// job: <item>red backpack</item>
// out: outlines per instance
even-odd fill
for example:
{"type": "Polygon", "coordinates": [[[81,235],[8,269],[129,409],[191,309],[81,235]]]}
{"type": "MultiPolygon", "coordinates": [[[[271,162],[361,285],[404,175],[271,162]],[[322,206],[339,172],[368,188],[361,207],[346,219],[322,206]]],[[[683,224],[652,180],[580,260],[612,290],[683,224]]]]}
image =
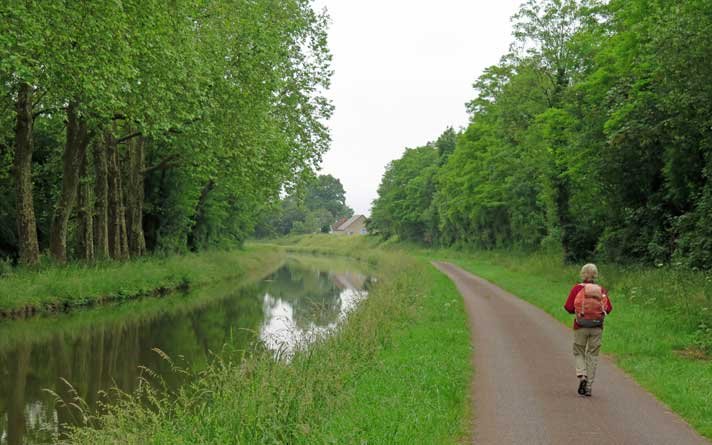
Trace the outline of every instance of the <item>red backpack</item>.
{"type": "Polygon", "coordinates": [[[582,288],[575,297],[574,304],[577,325],[585,328],[602,327],[606,314],[606,310],[608,298],[606,294],[604,294],[601,286],[591,283],[583,283],[582,288]]]}

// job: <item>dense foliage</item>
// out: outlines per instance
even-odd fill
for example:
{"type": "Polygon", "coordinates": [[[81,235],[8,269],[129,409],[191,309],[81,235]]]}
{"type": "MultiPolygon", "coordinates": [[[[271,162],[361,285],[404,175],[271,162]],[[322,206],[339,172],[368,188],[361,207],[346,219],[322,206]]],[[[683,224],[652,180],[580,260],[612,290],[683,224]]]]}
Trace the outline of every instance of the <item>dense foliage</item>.
{"type": "Polygon", "coordinates": [[[455,150],[447,157],[432,144],[410,151],[388,167],[373,208],[373,228],[388,236],[445,244],[466,244],[481,247],[562,248],[567,260],[577,260],[596,255],[614,260],[656,263],[671,261],[696,267],[712,268],[712,84],[708,81],[712,73],[712,2],[705,0],[674,2],[651,0],[529,0],[514,17],[514,43],[498,65],[487,68],[474,85],[478,96],[468,104],[472,122],[458,136],[455,150]]]}
{"type": "Polygon", "coordinates": [[[185,1],[172,2],[127,0],[120,2],[4,2],[0,8],[0,141],[0,231],[0,256],[18,258],[24,264],[37,264],[40,252],[48,248],[54,260],[126,258],[156,250],[169,251],[195,250],[224,241],[241,241],[252,232],[259,209],[312,173],[330,141],[324,123],[333,108],[322,95],[330,79],[330,57],[326,44],[326,16],[314,10],[311,0],[233,0],[225,2],[185,1]]]}
{"type": "Polygon", "coordinates": [[[346,205],[345,191],[339,179],[329,175],[320,175],[316,178],[302,182],[302,187],[296,188],[289,194],[269,208],[262,212],[255,228],[255,235],[260,238],[275,237],[291,234],[299,234],[328,233],[333,225],[339,220],[353,215],[353,210],[346,205]]]}

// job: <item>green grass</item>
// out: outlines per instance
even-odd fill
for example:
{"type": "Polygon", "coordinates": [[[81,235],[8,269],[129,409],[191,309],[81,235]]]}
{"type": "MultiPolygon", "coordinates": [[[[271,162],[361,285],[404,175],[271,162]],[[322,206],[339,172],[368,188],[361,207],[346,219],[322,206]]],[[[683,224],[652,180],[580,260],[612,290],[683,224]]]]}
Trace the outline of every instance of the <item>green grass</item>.
{"type": "Polygon", "coordinates": [[[110,262],[93,265],[75,264],[62,267],[52,266],[38,271],[22,270],[0,277],[0,311],[9,313],[30,308],[40,312],[66,306],[82,306],[93,302],[131,299],[152,294],[159,290],[173,290],[184,287],[194,287],[221,280],[240,277],[267,268],[283,259],[283,251],[260,246],[253,246],[243,250],[213,251],[162,258],[158,257],[148,257],[126,262],[110,262]]]}
{"type": "MultiPolygon", "coordinates": [[[[704,326],[712,326],[712,290],[710,276],[700,272],[670,268],[625,267],[618,265],[598,264],[602,274],[602,284],[609,288],[614,310],[606,322],[603,347],[603,352],[609,355],[638,382],[685,419],[704,436],[712,439],[712,334],[704,326]]],[[[563,310],[563,304],[572,285],[577,282],[579,267],[562,265],[557,256],[541,254],[528,255],[499,252],[462,253],[451,251],[420,251],[419,254],[451,261],[545,310],[553,316],[568,325],[572,323],[571,316],[563,310]]]]}
{"type": "Polygon", "coordinates": [[[378,266],[381,272],[369,295],[333,334],[297,352],[290,361],[275,360],[270,352],[257,347],[246,352],[224,351],[221,358],[177,394],[166,395],[145,384],[139,393],[125,396],[98,421],[99,429],[82,428],[75,431],[71,440],[80,443],[113,444],[362,444],[454,444],[467,435],[469,429],[468,394],[472,370],[470,364],[470,343],[463,303],[452,283],[423,260],[401,253],[376,250],[364,239],[329,240],[316,249],[316,238],[291,242],[293,251],[354,255],[378,266]],[[146,408],[146,400],[152,400],[152,408],[146,408]]]}
{"type": "Polygon", "coordinates": [[[355,381],[353,401],[327,417],[322,427],[334,443],[360,443],[445,444],[463,436],[470,416],[467,407],[471,369],[467,373],[470,353],[469,337],[463,303],[451,281],[439,272],[431,269],[424,273],[427,280],[433,284],[431,290],[415,305],[419,322],[400,327],[394,333],[388,348],[381,354],[379,366],[368,369],[355,381]]]}
{"type": "MultiPolygon", "coordinates": [[[[289,236],[266,243],[257,243],[253,245],[274,246],[287,250],[287,252],[320,255],[335,255],[344,256],[366,262],[372,265],[377,264],[382,253],[388,250],[389,245],[384,243],[377,238],[360,236],[332,235],[316,234],[318,235],[307,235],[289,236]]],[[[402,255],[409,255],[404,250],[394,244],[395,251],[402,255]]]]}

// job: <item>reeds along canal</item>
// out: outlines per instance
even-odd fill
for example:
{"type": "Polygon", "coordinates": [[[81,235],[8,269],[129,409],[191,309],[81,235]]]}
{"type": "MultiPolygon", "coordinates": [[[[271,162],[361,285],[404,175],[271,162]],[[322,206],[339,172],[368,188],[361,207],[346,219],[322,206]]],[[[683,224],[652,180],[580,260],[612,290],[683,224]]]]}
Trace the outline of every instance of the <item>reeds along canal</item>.
{"type": "Polygon", "coordinates": [[[288,356],[297,345],[305,344],[315,336],[328,334],[367,293],[371,279],[363,266],[357,263],[306,257],[290,257],[283,266],[260,281],[251,283],[221,283],[186,294],[134,301],[61,315],[44,316],[26,320],[0,322],[0,445],[52,443],[68,426],[80,423],[79,413],[75,408],[58,405],[54,393],[68,401],[78,394],[90,410],[111,399],[103,393],[114,387],[130,392],[136,387],[142,367],[153,370],[171,389],[185,383],[185,374],[175,372],[170,362],[162,358],[156,349],[166,354],[176,366],[197,370],[204,366],[227,344],[239,349],[246,348],[255,342],[261,342],[279,357],[288,356]]]}

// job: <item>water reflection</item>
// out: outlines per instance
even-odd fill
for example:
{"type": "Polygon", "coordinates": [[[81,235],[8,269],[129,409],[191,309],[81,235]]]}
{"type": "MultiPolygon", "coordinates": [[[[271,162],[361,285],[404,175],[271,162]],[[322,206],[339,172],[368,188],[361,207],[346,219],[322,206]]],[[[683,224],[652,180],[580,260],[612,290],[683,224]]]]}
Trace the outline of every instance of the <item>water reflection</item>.
{"type": "Polygon", "coordinates": [[[114,386],[129,392],[136,388],[140,366],[145,366],[157,372],[172,389],[184,383],[182,375],[171,371],[170,364],[158,356],[152,348],[159,348],[184,367],[200,370],[226,342],[242,349],[260,338],[268,347],[277,349],[283,341],[287,350],[317,333],[329,332],[365,293],[360,290],[369,287],[366,275],[353,271],[353,265],[341,265],[300,258],[289,260],[283,267],[261,282],[237,288],[234,284],[226,283],[185,295],[177,295],[162,299],[150,299],[66,315],[0,323],[0,445],[51,443],[70,425],[79,424],[77,410],[55,406],[53,396],[44,389],[50,389],[67,400],[73,397],[63,379],[70,383],[91,409],[95,409],[101,400],[99,394],[114,386]]]}
{"type": "Polygon", "coordinates": [[[367,280],[365,275],[349,271],[329,272],[309,267],[286,267],[281,269],[268,279],[270,283],[263,296],[263,308],[265,319],[260,331],[260,337],[267,346],[280,354],[290,355],[298,345],[306,345],[317,337],[329,333],[367,293],[367,280]]]}

